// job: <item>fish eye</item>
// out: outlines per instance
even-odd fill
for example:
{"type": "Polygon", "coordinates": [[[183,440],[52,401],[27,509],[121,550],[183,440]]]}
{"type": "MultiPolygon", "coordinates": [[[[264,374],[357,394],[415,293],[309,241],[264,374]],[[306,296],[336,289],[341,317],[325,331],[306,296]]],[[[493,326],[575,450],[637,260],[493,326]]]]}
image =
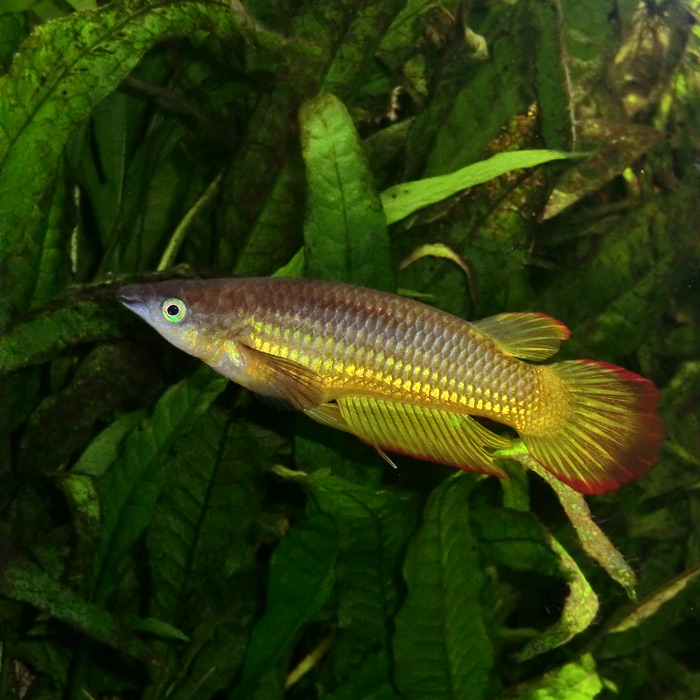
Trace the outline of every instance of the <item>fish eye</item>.
{"type": "Polygon", "coordinates": [[[184,318],[187,310],[184,301],[176,298],[168,298],[163,302],[161,307],[164,318],[169,321],[175,323],[182,321],[184,318]]]}

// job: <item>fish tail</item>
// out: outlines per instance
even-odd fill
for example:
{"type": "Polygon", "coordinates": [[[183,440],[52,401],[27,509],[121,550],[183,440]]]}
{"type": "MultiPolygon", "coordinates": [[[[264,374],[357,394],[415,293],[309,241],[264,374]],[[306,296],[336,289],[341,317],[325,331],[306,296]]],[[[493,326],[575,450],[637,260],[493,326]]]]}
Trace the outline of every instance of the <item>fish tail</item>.
{"type": "Polygon", "coordinates": [[[617,489],[623,484],[642,477],[652,468],[658,456],[663,436],[663,423],[657,411],[658,391],[652,382],[622,368],[602,362],[579,360],[556,363],[541,368],[547,372],[554,372],[544,377],[560,387],[554,393],[558,400],[560,419],[530,430],[519,430],[520,436],[532,455],[553,474],[579,492],[590,494],[598,494],[617,489]]]}

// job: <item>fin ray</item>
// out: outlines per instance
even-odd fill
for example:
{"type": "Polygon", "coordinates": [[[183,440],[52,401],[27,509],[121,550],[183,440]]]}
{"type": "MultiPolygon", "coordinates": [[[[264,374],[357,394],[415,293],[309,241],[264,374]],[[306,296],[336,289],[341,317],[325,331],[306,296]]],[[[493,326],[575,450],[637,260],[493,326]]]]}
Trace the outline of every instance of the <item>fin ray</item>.
{"type": "Polygon", "coordinates": [[[464,469],[507,478],[506,473],[496,465],[486,448],[501,449],[510,444],[508,440],[495,434],[468,416],[409,404],[364,397],[344,397],[337,400],[339,410],[350,431],[366,442],[383,450],[394,451],[464,469]]]}
{"type": "Polygon", "coordinates": [[[521,438],[533,456],[556,477],[582,493],[597,494],[616,489],[621,485],[645,475],[655,463],[661,445],[663,429],[662,422],[656,410],[658,391],[651,382],[627,370],[601,362],[579,360],[556,363],[550,366],[564,382],[568,392],[569,414],[550,434],[529,435],[520,430],[521,438]]]}
{"type": "Polygon", "coordinates": [[[291,360],[259,351],[246,345],[239,345],[238,350],[247,366],[247,372],[250,378],[247,383],[248,388],[272,399],[280,400],[297,409],[305,410],[326,402],[326,388],[322,377],[312,370],[291,360]]]}
{"type": "Polygon", "coordinates": [[[315,406],[304,409],[304,413],[317,422],[330,427],[348,432],[352,432],[350,427],[343,418],[337,405],[332,403],[327,403],[315,406]]]}
{"type": "Polygon", "coordinates": [[[570,331],[564,324],[557,320],[544,314],[528,312],[513,312],[500,314],[472,323],[476,328],[494,341],[499,349],[505,353],[519,358],[534,361],[546,360],[557,352],[562,341],[569,337],[570,331]]]}

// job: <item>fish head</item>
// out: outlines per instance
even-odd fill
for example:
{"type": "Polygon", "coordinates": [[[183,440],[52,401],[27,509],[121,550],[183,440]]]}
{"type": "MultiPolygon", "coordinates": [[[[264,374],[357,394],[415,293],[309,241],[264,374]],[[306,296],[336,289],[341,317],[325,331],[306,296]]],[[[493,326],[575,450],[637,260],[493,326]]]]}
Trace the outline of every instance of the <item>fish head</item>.
{"type": "Polygon", "coordinates": [[[139,316],[174,346],[211,364],[231,329],[237,326],[238,315],[235,304],[226,303],[226,310],[222,308],[222,290],[217,287],[218,280],[171,280],[162,282],[124,285],[117,290],[117,298],[127,308],[139,316]]]}

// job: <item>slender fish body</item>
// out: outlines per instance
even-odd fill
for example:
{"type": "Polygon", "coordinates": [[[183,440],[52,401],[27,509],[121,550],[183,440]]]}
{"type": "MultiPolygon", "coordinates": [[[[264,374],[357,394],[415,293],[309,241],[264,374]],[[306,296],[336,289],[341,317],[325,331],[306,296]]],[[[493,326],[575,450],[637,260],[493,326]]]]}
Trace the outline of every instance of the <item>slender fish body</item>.
{"type": "Polygon", "coordinates": [[[540,313],[505,313],[473,324],[416,301],[370,289],[329,282],[275,278],[242,278],[162,282],[121,287],[118,298],[174,345],[199,358],[230,379],[254,391],[307,413],[314,420],[352,433],[381,450],[395,451],[465,469],[506,477],[490,455],[493,450],[509,446],[510,441],[486,428],[473,417],[485,417],[516,429],[534,457],[559,478],[583,493],[603,493],[644,475],[654,464],[662,438],[662,424],[656,410],[658,392],[652,383],[620,367],[585,360],[533,365],[552,356],[570,333],[562,323],[540,313]]]}

